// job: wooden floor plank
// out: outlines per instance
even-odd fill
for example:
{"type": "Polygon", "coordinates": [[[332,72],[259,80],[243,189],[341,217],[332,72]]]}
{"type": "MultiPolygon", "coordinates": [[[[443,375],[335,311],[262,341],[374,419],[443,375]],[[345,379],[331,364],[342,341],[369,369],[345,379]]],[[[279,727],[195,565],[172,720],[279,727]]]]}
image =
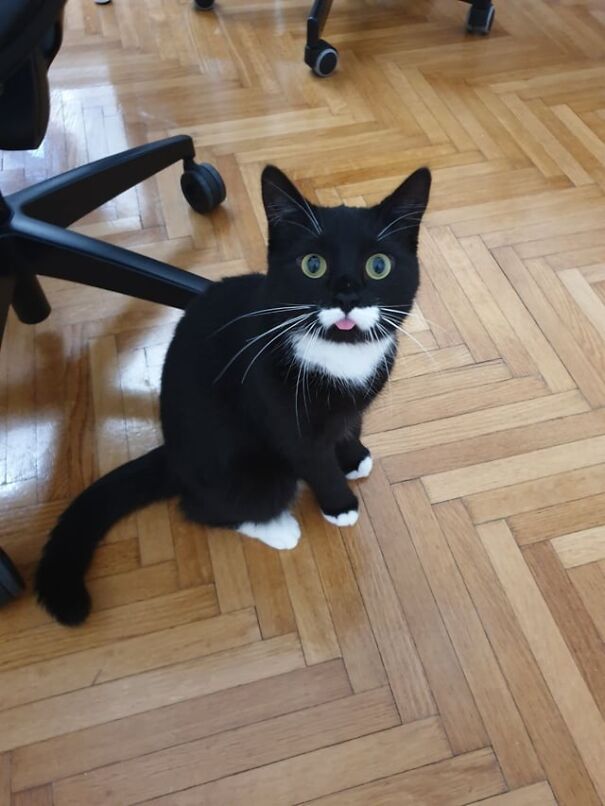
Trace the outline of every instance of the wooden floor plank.
{"type": "Polygon", "coordinates": [[[569,568],[605,559],[605,530],[603,526],[597,526],[592,528],[581,530],[570,534],[558,536],[552,540],[552,545],[564,567],[569,568]]]}
{"type": "Polygon", "coordinates": [[[4,730],[0,742],[0,748],[10,749],[76,730],[152,709],[259,678],[301,667],[304,663],[297,638],[291,634],[203,658],[97,685],[89,689],[82,689],[46,700],[17,706],[3,713],[4,730]],[[119,691],[123,696],[117,697],[119,691]]]}
{"type": "Polygon", "coordinates": [[[407,623],[405,619],[371,523],[366,513],[361,511],[359,526],[343,532],[343,537],[384,665],[389,682],[403,722],[410,722],[427,717],[436,712],[435,703],[407,623]]]}
{"type": "Polygon", "coordinates": [[[252,725],[282,714],[291,713],[345,697],[353,693],[341,660],[333,661],[260,679],[181,702],[91,727],[19,748],[13,752],[13,789],[19,790],[84,773],[89,770],[114,764],[247,725],[252,725]]]}
{"type": "Polygon", "coordinates": [[[326,596],[340,649],[354,691],[362,691],[386,685],[387,678],[365,608],[350,565],[342,538],[338,531],[330,528],[314,507],[308,505],[303,516],[302,527],[309,536],[320,579],[326,596]]]}
{"type": "Polygon", "coordinates": [[[0,711],[22,704],[43,700],[60,694],[128,676],[247,644],[260,640],[258,624],[252,608],[128,639],[101,647],[89,649],[0,673],[0,711]]]}
{"type": "Polygon", "coordinates": [[[245,801],[252,806],[271,803],[276,806],[308,800],[379,777],[391,775],[449,757],[450,751],[437,719],[431,718],[384,731],[263,767],[150,801],[160,806],[186,806],[203,803],[209,806],[245,801]]]}
{"type": "Polygon", "coordinates": [[[601,713],[605,713],[605,655],[602,651],[602,640],[582,600],[562,566],[551,543],[544,542],[526,547],[523,551],[523,556],[531,571],[566,643],[571,651],[580,670],[601,713]]]}
{"type": "Polygon", "coordinates": [[[516,426],[513,422],[509,429],[427,448],[404,450],[399,454],[386,457],[381,461],[391,483],[434,474],[528,452],[605,433],[605,408],[577,415],[573,415],[526,426],[516,426]]]}
{"type": "Polygon", "coordinates": [[[243,540],[243,546],[251,589],[262,636],[268,638],[295,631],[296,623],[290,600],[286,582],[278,553],[273,551],[259,540],[243,540]]]}
{"type": "Polygon", "coordinates": [[[605,602],[603,602],[602,592],[605,574],[605,563],[601,562],[580,566],[569,571],[569,577],[578,591],[593,621],[599,632],[601,639],[605,641],[605,602]]]}
{"type": "Polygon", "coordinates": [[[426,477],[425,484],[431,500],[437,502],[467,496],[501,487],[506,487],[521,481],[530,481],[563,472],[598,465],[603,459],[605,448],[605,436],[545,449],[533,453],[490,462],[459,470],[455,470],[426,477]]]}
{"type": "Polygon", "coordinates": [[[310,664],[317,663],[340,656],[341,652],[311,547],[304,541],[295,550],[282,553],[281,560],[287,584],[306,661],[310,664]]]}
{"type": "Polygon", "coordinates": [[[216,529],[208,533],[208,543],[219,606],[223,613],[234,611],[253,605],[254,602],[250,585],[247,568],[240,537],[234,534],[229,534],[216,529]]]}
{"type": "Polygon", "coordinates": [[[577,390],[532,400],[492,407],[483,411],[457,415],[406,427],[398,428],[379,434],[369,434],[366,440],[367,445],[382,456],[390,456],[405,450],[428,448],[496,432],[507,430],[513,423],[517,425],[534,424],[588,411],[588,406],[577,390]]]}
{"type": "Polygon", "coordinates": [[[503,522],[479,526],[479,535],[507,595],[554,698],[569,729],[600,797],[605,799],[605,771],[601,762],[605,755],[605,734],[602,717],[584,681],[580,676],[576,665],[525,563],[512,535],[503,522]]]}
{"type": "Polygon", "coordinates": [[[395,486],[395,495],[424,569],[431,582],[431,587],[476,702],[508,787],[514,789],[543,779],[543,772],[532,744],[473,604],[421,482],[417,481],[395,486]]]}
{"type": "Polygon", "coordinates": [[[503,790],[505,786],[495,757],[490,750],[479,750],[472,753],[458,756],[453,759],[429,765],[420,769],[391,776],[329,796],[305,802],[319,806],[364,806],[370,803],[382,806],[412,806],[422,799],[445,806],[459,806],[469,802],[468,798],[480,799],[503,790]]]}
{"type": "Polygon", "coordinates": [[[516,790],[482,800],[483,806],[557,806],[550,786],[546,782],[538,783],[516,790]]]}
{"type": "MultiPolygon", "coordinates": [[[[556,506],[555,502],[564,502],[567,509],[579,495],[595,493],[600,494],[605,487],[605,465],[600,464],[547,475],[543,477],[471,494],[465,500],[475,523],[504,518],[510,518],[511,524],[532,525],[530,518],[537,519],[536,512],[544,513],[544,528],[548,528],[546,509],[556,506]]],[[[528,532],[518,530],[519,543],[532,542],[532,537],[528,532]]],[[[596,516],[595,509],[592,517],[596,516]]]]}
{"type": "Polygon", "coordinates": [[[392,496],[382,469],[379,464],[369,479],[363,483],[362,492],[382,553],[392,573],[393,583],[409,625],[410,631],[423,664],[452,749],[457,753],[466,752],[488,744],[488,736],[441,615],[436,604],[427,578],[420,562],[406,524],[392,496]],[[456,698],[451,696],[452,689],[457,692],[456,698]]]}
{"type": "Polygon", "coordinates": [[[598,806],[600,801],[569,731],[544,680],[541,667],[537,663],[511,604],[490,561],[485,546],[461,501],[441,503],[436,509],[437,516],[471,595],[498,660],[559,804],[571,806],[579,801],[598,806]]]}
{"type": "Polygon", "coordinates": [[[0,662],[0,669],[16,668],[27,663],[34,663],[85,649],[90,649],[149,632],[189,623],[207,617],[216,615],[218,611],[214,586],[209,585],[179,592],[136,603],[94,613],[88,622],[86,630],[71,632],[55,623],[40,626],[7,640],[1,643],[3,656],[0,662]]]}
{"type": "Polygon", "coordinates": [[[217,778],[221,778],[345,741],[351,738],[384,730],[399,724],[399,717],[388,687],[358,694],[239,728],[116,764],[60,781],[54,785],[55,806],[73,806],[85,803],[95,806],[104,806],[108,801],[127,805],[154,798],[178,790],[186,790],[217,778]]]}
{"type": "Polygon", "coordinates": [[[2,753],[0,756],[0,806],[11,806],[11,758],[9,753],[2,753]]]}

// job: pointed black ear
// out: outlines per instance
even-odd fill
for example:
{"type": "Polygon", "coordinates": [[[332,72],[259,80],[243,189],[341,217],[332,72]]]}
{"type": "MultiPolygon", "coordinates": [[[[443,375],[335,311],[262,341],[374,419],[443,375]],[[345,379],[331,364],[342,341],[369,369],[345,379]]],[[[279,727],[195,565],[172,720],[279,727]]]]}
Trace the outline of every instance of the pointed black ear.
{"type": "Polygon", "coordinates": [[[267,165],[263,171],[261,179],[262,195],[266,215],[270,226],[286,221],[304,222],[307,227],[318,229],[315,225],[316,216],[311,206],[285,174],[273,165],[267,165]]]}
{"type": "Polygon", "coordinates": [[[379,240],[388,237],[399,237],[408,242],[411,248],[415,251],[417,246],[420,222],[428,204],[431,185],[431,171],[424,166],[413,173],[392,193],[381,202],[378,206],[382,228],[378,236],[379,240]]]}

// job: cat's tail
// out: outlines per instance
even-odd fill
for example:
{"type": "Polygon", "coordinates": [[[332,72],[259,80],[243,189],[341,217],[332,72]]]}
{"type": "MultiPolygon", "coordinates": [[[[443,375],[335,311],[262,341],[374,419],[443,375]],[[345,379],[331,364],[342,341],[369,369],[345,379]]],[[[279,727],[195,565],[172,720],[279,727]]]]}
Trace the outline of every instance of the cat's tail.
{"type": "Polygon", "coordinates": [[[165,447],[161,446],[115,469],[99,479],[81,493],[61,515],[44,548],[36,574],[35,587],[38,600],[55,619],[65,625],[75,626],[84,621],[90,612],[91,600],[83,580],[97,546],[111,526],[130,513],[155,501],[168,497],[176,492],[169,479],[165,447]]]}

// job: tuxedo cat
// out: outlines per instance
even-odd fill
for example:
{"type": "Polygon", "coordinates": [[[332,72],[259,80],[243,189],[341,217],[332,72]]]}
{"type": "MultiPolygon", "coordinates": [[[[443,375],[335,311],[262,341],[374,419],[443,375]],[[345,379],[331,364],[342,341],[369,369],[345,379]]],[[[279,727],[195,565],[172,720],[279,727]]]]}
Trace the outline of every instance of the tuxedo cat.
{"type": "Polygon", "coordinates": [[[82,493],[61,516],[44,549],[35,582],[39,601],[61,623],[75,626],[87,617],[91,604],[83,579],[99,541],[115,522],[136,509],[163,498],[178,496],[185,516],[202,524],[232,529],[279,549],[292,549],[300,539],[300,526],[290,511],[300,480],[309,485],[326,520],[339,526],[353,525],[358,518],[358,502],[346,480],[368,476],[373,461],[360,439],[362,413],[384,386],[396,356],[398,330],[412,307],[419,282],[417,251],[419,225],[428,201],[431,179],[429,169],[418,169],[381,203],[368,209],[340,206],[326,209],[308,202],[279,169],[268,165],[262,176],[262,194],[269,227],[268,272],[229,278],[216,283],[191,303],[176,330],[165,359],[160,400],[164,444],[102,477],[82,493]]]}

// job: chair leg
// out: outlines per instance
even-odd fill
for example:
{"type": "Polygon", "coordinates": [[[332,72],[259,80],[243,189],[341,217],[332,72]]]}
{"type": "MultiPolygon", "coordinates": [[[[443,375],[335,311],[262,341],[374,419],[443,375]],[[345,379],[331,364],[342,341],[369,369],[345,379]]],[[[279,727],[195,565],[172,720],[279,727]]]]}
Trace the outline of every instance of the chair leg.
{"type": "Polygon", "coordinates": [[[8,311],[12,303],[15,281],[15,276],[11,274],[9,275],[0,275],[0,345],[1,347],[8,311]]]}
{"type": "Polygon", "coordinates": [[[8,556],[0,547],[0,607],[4,606],[22,594],[25,588],[25,584],[19,573],[8,556]]]}
{"type": "Polygon", "coordinates": [[[206,279],[112,244],[96,240],[75,232],[19,215],[14,222],[15,235],[27,257],[28,269],[35,274],[64,279],[183,309],[197,295],[204,292],[211,283],[206,279]]]}
{"type": "Polygon", "coordinates": [[[337,68],[339,56],[338,51],[331,44],[320,38],[332,6],[332,0],[314,0],[307,22],[307,39],[305,50],[304,61],[318,77],[327,77],[337,68]]]}
{"type": "Polygon", "coordinates": [[[463,0],[471,5],[467,18],[467,31],[470,33],[486,35],[490,32],[494,20],[495,12],[495,8],[491,0],[463,0]]]}
{"type": "Polygon", "coordinates": [[[36,324],[46,319],[51,311],[51,307],[37,278],[34,274],[20,272],[17,276],[15,283],[12,302],[13,308],[21,322],[28,324],[36,324]]]}
{"type": "Polygon", "coordinates": [[[7,200],[13,209],[17,209],[29,216],[59,226],[67,226],[121,193],[179,160],[191,160],[195,153],[193,143],[189,136],[181,135],[140,146],[96,161],[64,173],[11,195],[7,200]]]}
{"type": "Polygon", "coordinates": [[[331,9],[332,4],[332,0],[315,0],[309,15],[307,22],[307,47],[314,47],[318,44],[331,9]]]}

